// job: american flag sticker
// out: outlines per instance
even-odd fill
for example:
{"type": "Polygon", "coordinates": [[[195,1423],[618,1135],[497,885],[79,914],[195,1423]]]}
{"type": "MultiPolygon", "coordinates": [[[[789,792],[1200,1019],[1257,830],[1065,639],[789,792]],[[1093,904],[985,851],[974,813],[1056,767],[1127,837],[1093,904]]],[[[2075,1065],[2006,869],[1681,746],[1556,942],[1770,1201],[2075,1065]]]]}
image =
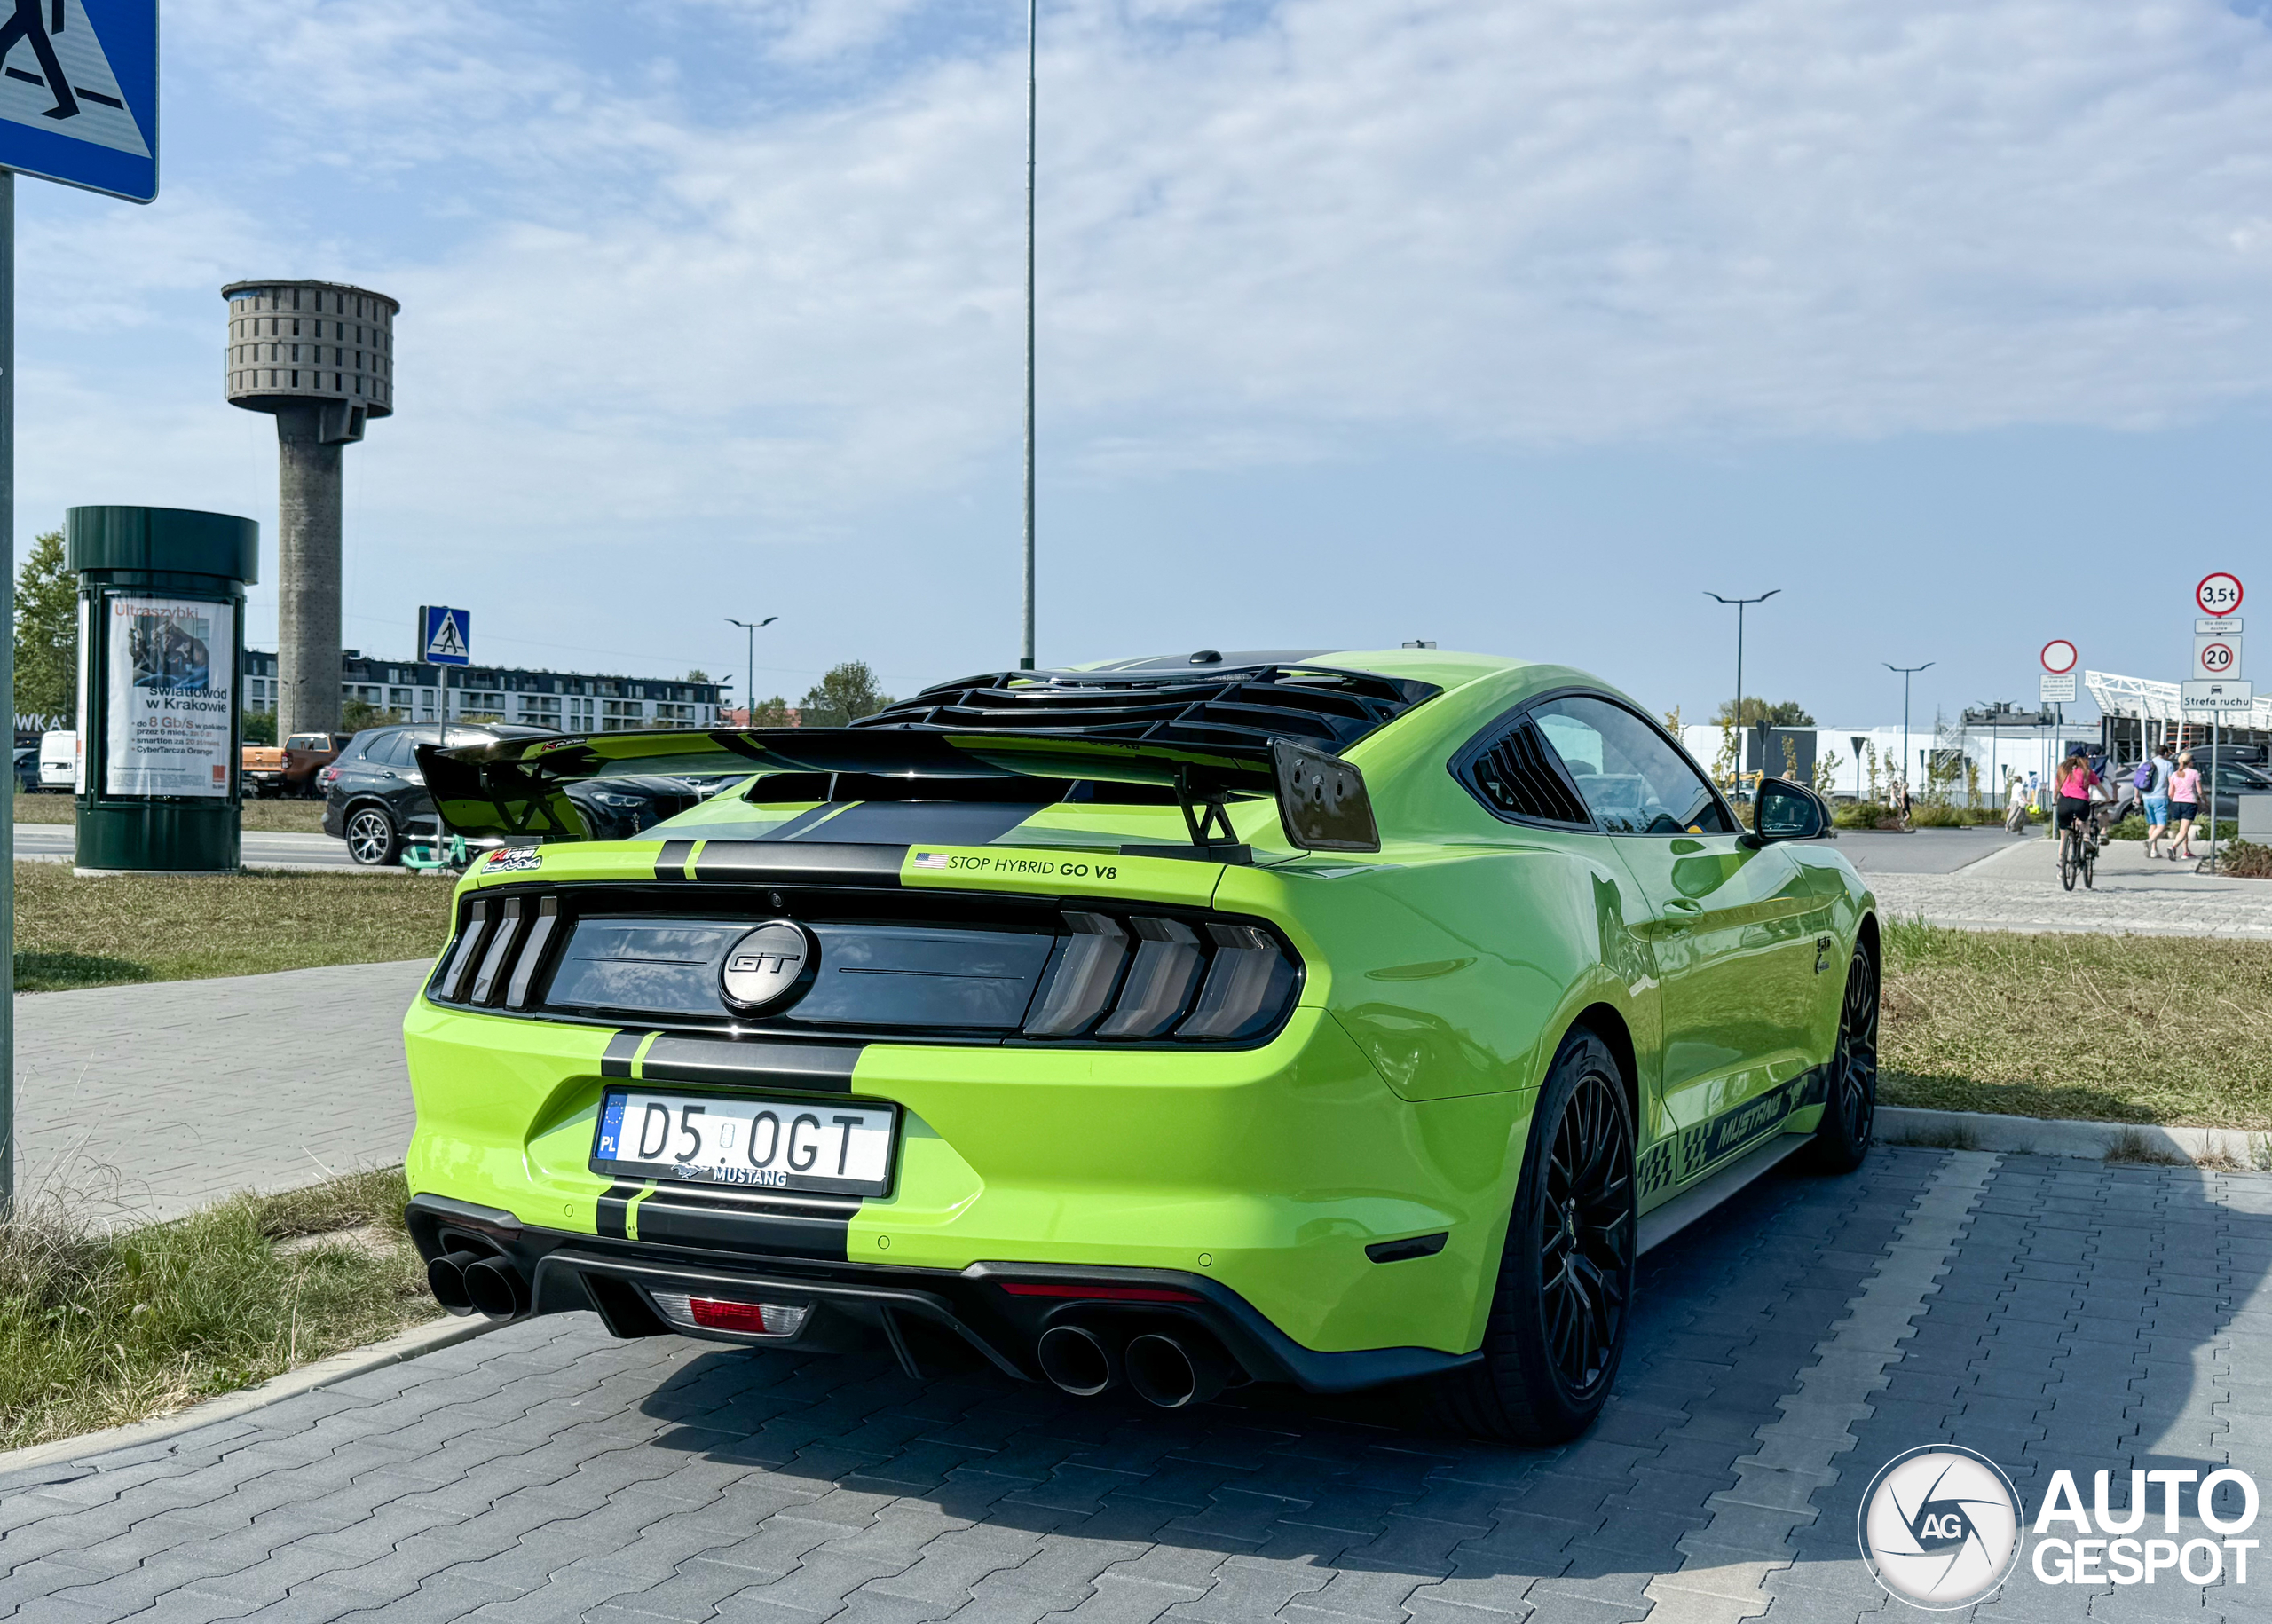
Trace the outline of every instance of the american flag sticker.
{"type": "Polygon", "coordinates": [[[911,866],[919,870],[946,870],[949,866],[949,858],[945,853],[919,852],[913,855],[911,866]]]}

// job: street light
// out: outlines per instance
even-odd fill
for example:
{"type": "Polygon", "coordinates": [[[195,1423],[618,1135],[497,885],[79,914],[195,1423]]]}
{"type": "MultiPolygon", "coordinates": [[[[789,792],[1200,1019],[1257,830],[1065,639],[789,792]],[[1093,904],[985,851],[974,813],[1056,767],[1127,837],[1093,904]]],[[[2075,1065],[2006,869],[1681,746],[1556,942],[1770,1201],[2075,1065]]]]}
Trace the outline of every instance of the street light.
{"type": "Polygon", "coordinates": [[[1035,668],[1036,427],[1036,183],[1037,91],[1037,0],[1028,0],[1028,79],[1026,106],[1025,327],[1022,580],[1022,670],[1035,668]]]}
{"type": "Polygon", "coordinates": [[[747,633],[747,659],[745,682],[746,698],[745,727],[754,727],[754,704],[753,694],[754,666],[753,659],[754,631],[777,620],[778,616],[769,616],[757,622],[750,622],[725,616],[730,623],[745,628],[747,633]]]}
{"type": "Polygon", "coordinates": [[[1914,674],[1931,667],[1936,662],[1927,662],[1916,667],[1898,667],[1882,661],[1888,670],[1904,674],[1904,712],[1903,725],[1902,783],[1906,784],[1907,757],[1909,744],[1910,691],[1911,680],[1914,674]]]}
{"type": "MultiPolygon", "coordinates": [[[[1736,673],[1736,692],[1732,713],[1732,723],[1740,741],[1743,725],[1741,707],[1743,683],[1744,614],[1747,606],[1764,602],[1779,593],[1779,587],[1753,598],[1730,598],[1708,591],[1704,595],[1724,605],[1736,606],[1739,611],[1739,631],[1736,673]]],[[[1765,769],[1765,744],[1763,739],[1761,749],[1763,776],[1765,769]]],[[[1740,756],[1739,753],[1738,772],[1741,771],[1740,756]]]]}

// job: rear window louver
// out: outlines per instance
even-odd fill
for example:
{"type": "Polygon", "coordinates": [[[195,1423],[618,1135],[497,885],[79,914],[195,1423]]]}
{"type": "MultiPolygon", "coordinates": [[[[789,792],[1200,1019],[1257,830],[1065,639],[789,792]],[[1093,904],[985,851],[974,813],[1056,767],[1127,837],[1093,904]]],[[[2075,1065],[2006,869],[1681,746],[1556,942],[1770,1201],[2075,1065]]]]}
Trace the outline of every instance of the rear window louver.
{"type": "Polygon", "coordinates": [[[1068,734],[1171,745],[1263,744],[1280,737],[1337,753],[1440,690],[1432,684],[1329,668],[1267,665],[1184,675],[1003,672],[935,686],[852,723],[852,727],[1068,734]]]}
{"type": "Polygon", "coordinates": [[[1560,774],[1534,722],[1524,721],[1476,756],[1464,775],[1471,790],[1493,809],[1507,816],[1580,826],[1591,826],[1590,814],[1560,774]]]}

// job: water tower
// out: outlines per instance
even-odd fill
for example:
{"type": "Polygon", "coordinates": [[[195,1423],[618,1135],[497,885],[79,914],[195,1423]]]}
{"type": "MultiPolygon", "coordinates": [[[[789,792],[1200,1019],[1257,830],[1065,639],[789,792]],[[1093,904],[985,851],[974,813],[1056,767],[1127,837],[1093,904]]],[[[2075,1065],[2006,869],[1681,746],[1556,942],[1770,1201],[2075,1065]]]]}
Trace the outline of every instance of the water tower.
{"type": "Polygon", "coordinates": [[[399,305],[390,297],[355,287],[320,281],[242,281],[222,289],[231,311],[225,377],[230,404],[275,416],[280,446],[278,734],[335,729],[341,721],[342,446],[361,439],[367,419],[391,414],[394,374],[391,325],[399,305]]]}

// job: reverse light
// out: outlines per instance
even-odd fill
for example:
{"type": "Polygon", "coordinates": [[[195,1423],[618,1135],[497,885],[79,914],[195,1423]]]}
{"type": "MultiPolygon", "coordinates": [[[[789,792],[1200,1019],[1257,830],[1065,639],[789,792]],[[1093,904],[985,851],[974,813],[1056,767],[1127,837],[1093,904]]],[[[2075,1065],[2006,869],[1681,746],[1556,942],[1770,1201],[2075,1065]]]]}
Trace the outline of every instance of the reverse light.
{"type": "Polygon", "coordinates": [[[680,1325],[749,1336],[786,1338],[797,1335],[809,1314],[809,1305],[753,1303],[696,1297],[690,1294],[656,1291],[651,1296],[667,1318],[680,1325]]]}

